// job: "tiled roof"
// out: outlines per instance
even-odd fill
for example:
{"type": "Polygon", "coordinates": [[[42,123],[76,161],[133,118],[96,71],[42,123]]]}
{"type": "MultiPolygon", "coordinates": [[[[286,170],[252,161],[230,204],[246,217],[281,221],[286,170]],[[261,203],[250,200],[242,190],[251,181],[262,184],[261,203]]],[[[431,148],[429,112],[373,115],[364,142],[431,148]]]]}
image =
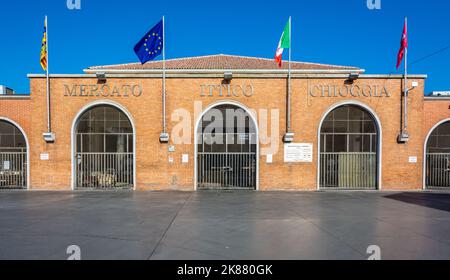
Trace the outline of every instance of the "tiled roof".
{"type": "MultiPolygon", "coordinates": [[[[250,57],[219,54],[221,55],[202,56],[186,58],[182,58],[166,60],[166,68],[172,70],[247,70],[275,70],[280,69],[273,59],[250,57]]],[[[88,70],[100,70],[104,69],[113,70],[157,70],[162,69],[163,65],[162,61],[153,61],[142,65],[138,63],[120,64],[116,65],[98,66],[89,67],[88,70]]],[[[331,65],[314,63],[296,62],[292,62],[291,66],[293,70],[359,70],[359,68],[355,67],[331,65]]],[[[283,69],[287,69],[289,64],[285,61],[283,65],[283,69]]]]}

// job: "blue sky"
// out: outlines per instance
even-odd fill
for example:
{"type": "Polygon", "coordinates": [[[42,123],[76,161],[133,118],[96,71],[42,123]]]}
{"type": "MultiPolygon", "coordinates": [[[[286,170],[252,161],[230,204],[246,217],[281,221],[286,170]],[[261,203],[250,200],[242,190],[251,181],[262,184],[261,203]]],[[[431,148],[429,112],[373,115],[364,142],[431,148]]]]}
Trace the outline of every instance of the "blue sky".
{"type": "MultiPolygon", "coordinates": [[[[396,57],[399,46],[404,16],[409,17],[409,61],[413,62],[450,45],[450,25],[448,21],[450,1],[440,0],[381,0],[381,10],[368,10],[365,0],[322,0],[248,1],[242,0],[210,1],[81,0],[81,11],[68,10],[65,0],[3,0],[0,4],[2,14],[0,54],[0,83],[11,87],[20,93],[29,93],[28,73],[43,73],[38,61],[43,27],[44,15],[49,15],[50,69],[51,73],[81,73],[87,66],[133,62],[138,61],[132,49],[135,44],[162,16],[166,16],[166,32],[167,58],[217,54],[221,53],[272,58],[284,26],[289,16],[293,16],[293,60],[344,65],[358,66],[373,74],[400,73],[395,68],[396,57]]],[[[428,74],[426,93],[435,90],[450,90],[450,78],[448,74],[450,63],[450,48],[446,51],[410,66],[410,73],[428,74]]]]}

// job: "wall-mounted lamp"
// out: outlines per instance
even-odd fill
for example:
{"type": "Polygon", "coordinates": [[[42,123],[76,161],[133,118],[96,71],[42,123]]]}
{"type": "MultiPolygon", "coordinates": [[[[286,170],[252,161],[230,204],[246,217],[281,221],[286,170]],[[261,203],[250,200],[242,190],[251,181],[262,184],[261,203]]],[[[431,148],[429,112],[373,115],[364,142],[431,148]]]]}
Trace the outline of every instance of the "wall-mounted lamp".
{"type": "Polygon", "coordinates": [[[359,78],[360,74],[358,73],[351,73],[348,78],[348,81],[353,82],[359,78]]]}
{"type": "Polygon", "coordinates": [[[410,136],[408,132],[404,131],[400,133],[397,139],[397,141],[399,144],[403,144],[409,142],[410,138],[410,136]]]}
{"type": "Polygon", "coordinates": [[[231,72],[225,72],[224,75],[224,79],[226,82],[230,82],[233,78],[233,73],[231,72]]]}
{"type": "Polygon", "coordinates": [[[56,137],[54,133],[48,132],[50,133],[44,133],[43,135],[45,142],[50,143],[54,143],[56,139],[56,137]]]}
{"type": "Polygon", "coordinates": [[[97,71],[96,76],[98,80],[98,83],[106,83],[107,79],[106,74],[105,72],[98,72],[97,71]]]}
{"type": "Polygon", "coordinates": [[[292,143],[294,140],[294,135],[295,137],[294,133],[286,133],[283,138],[283,142],[286,143],[292,143]]]}
{"type": "Polygon", "coordinates": [[[160,143],[169,143],[170,137],[171,136],[167,133],[161,133],[160,136],[160,143]]]}

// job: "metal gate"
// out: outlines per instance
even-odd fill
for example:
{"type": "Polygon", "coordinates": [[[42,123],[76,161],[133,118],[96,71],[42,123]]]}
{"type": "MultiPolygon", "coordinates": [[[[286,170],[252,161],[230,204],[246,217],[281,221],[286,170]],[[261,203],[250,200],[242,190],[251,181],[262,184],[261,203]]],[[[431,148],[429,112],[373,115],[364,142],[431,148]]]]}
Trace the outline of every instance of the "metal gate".
{"type": "Polygon", "coordinates": [[[444,121],[435,127],[427,140],[425,164],[425,184],[427,189],[438,189],[450,190],[450,121],[444,121]]]}
{"type": "Polygon", "coordinates": [[[27,189],[27,151],[25,148],[21,149],[13,148],[0,148],[0,189],[27,189]]]}
{"type": "Polygon", "coordinates": [[[108,105],[101,105],[92,108],[84,113],[77,122],[76,133],[76,150],[75,155],[76,189],[132,189],[134,185],[134,139],[133,128],[130,120],[123,112],[116,108],[108,105]]]}
{"type": "Polygon", "coordinates": [[[321,161],[320,184],[322,188],[351,189],[376,189],[377,175],[377,153],[321,153],[321,161]]]}
{"type": "Polygon", "coordinates": [[[114,188],[115,189],[129,189],[133,188],[133,153],[77,153],[76,157],[78,161],[77,168],[77,188],[97,189],[101,188],[106,189],[114,188]]]}
{"type": "Polygon", "coordinates": [[[320,139],[320,173],[319,180],[321,189],[375,190],[378,188],[378,150],[379,134],[376,122],[373,116],[363,108],[355,105],[344,105],[333,110],[324,120],[321,127],[320,139]]]}
{"type": "Polygon", "coordinates": [[[426,157],[426,187],[431,189],[435,188],[436,189],[450,189],[450,153],[428,153],[426,157]]]}
{"type": "Polygon", "coordinates": [[[216,137],[220,134],[201,134],[198,136],[202,138],[201,147],[197,155],[197,187],[200,189],[243,189],[255,190],[257,186],[257,159],[256,146],[253,142],[257,135],[248,133],[242,134],[229,133],[219,135],[225,141],[220,144],[214,144],[215,149],[213,148],[206,152],[205,145],[206,140],[212,136],[216,137]],[[244,143],[236,143],[235,139],[241,139],[244,143]],[[235,151],[240,150],[240,152],[235,151]]]}

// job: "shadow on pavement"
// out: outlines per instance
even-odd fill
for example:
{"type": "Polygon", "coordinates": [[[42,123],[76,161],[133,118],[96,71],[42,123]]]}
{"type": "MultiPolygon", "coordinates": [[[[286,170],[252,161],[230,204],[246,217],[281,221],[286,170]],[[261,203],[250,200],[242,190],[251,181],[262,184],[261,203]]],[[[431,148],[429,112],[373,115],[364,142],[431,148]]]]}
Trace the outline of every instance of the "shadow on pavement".
{"type": "Polygon", "coordinates": [[[434,209],[450,212],[450,193],[397,193],[399,194],[388,195],[384,197],[390,199],[402,202],[421,206],[434,209]]]}

